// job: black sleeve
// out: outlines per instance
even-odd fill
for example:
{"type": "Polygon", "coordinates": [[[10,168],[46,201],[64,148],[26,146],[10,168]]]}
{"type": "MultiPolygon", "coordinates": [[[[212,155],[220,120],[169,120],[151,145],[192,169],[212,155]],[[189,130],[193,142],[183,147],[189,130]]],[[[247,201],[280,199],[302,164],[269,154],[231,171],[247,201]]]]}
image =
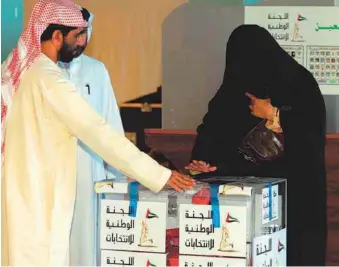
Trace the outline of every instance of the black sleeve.
{"type": "Polygon", "coordinates": [[[318,86],[312,82],[311,78],[302,82],[295,82],[293,86],[295,87],[293,98],[294,100],[288,108],[283,108],[280,112],[280,122],[284,132],[285,142],[285,153],[287,173],[288,189],[288,201],[291,213],[298,213],[298,209],[303,209],[303,221],[306,222],[303,227],[313,229],[322,223],[321,220],[325,215],[321,214],[326,211],[326,182],[325,159],[326,121],[326,114],[324,101],[318,86]],[[299,194],[305,194],[302,198],[299,194]],[[293,202],[293,208],[291,207],[293,202]]]}
{"type": "MultiPolygon", "coordinates": [[[[233,158],[235,153],[237,153],[238,147],[244,137],[240,132],[241,131],[239,121],[235,118],[233,118],[224,112],[232,112],[230,111],[221,111],[219,112],[209,111],[205,116],[202,124],[197,129],[197,135],[192,153],[191,160],[203,160],[214,165],[223,162],[228,161],[233,158]]],[[[239,120],[241,120],[241,116],[238,112],[239,120]]]]}
{"type": "MultiPolygon", "coordinates": [[[[229,80],[224,83],[216,94],[209,103],[207,112],[203,119],[203,123],[197,128],[197,135],[191,157],[191,160],[202,160],[221,168],[221,165],[228,170],[228,166],[236,166],[239,162],[239,154],[238,149],[242,141],[250,130],[262,120],[251,116],[248,106],[249,102],[244,90],[236,90],[233,88],[229,91],[230,84],[233,80],[229,80]]],[[[239,85],[235,83],[234,87],[239,87],[239,85]]]]}

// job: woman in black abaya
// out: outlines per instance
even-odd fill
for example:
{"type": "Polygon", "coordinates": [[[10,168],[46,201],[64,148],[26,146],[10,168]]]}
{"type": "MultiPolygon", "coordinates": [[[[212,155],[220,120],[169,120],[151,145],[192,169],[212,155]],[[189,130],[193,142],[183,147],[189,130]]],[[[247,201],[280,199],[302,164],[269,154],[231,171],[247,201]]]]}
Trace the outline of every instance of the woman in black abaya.
{"type": "Polygon", "coordinates": [[[325,137],[325,107],[323,98],[317,83],[311,74],[283,50],[267,30],[256,25],[242,25],[234,30],[227,43],[226,60],[226,67],[223,84],[208,106],[208,111],[197,131],[198,135],[192,153],[192,161],[186,168],[192,171],[204,172],[215,171],[225,175],[252,175],[264,177],[285,177],[288,183],[287,212],[287,262],[289,266],[325,266],[327,228],[326,211],[325,137]],[[238,149],[245,137],[252,128],[259,123],[263,118],[271,122],[283,132],[284,138],[284,156],[278,160],[271,161],[258,166],[248,161],[238,153],[238,149]]]}

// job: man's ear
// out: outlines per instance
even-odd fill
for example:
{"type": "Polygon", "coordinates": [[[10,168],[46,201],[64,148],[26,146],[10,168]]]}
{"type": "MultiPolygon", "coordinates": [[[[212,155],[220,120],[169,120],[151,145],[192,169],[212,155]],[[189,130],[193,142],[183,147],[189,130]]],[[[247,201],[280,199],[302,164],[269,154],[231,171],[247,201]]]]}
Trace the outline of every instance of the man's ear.
{"type": "Polygon", "coordinates": [[[55,30],[52,35],[52,36],[51,40],[53,44],[58,50],[61,49],[62,45],[64,41],[64,37],[61,31],[59,30],[55,30]]]}

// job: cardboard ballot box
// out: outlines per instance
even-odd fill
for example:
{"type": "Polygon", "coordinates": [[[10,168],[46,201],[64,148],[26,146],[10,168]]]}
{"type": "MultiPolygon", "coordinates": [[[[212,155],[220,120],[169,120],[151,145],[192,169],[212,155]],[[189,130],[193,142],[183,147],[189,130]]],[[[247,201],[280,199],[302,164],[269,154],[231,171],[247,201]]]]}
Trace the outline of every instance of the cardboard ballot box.
{"type": "Polygon", "coordinates": [[[286,266],[286,179],[275,179],[248,177],[237,178],[233,177],[220,177],[214,179],[212,184],[200,183],[192,190],[181,193],[166,188],[156,195],[136,183],[117,183],[107,180],[96,183],[95,190],[98,194],[98,266],[120,265],[127,266],[230,266],[286,266]]]}

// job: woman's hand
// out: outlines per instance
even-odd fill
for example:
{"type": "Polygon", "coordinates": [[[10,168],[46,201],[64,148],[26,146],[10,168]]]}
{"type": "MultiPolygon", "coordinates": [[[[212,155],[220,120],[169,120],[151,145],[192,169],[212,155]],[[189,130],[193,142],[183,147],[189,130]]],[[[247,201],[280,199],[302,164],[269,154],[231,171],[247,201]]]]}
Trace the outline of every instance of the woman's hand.
{"type": "Polygon", "coordinates": [[[252,115],[259,118],[270,120],[272,121],[274,117],[276,110],[276,108],[271,105],[271,100],[269,99],[262,99],[258,98],[251,94],[247,92],[245,96],[249,97],[252,103],[249,106],[252,115]]]}
{"type": "Polygon", "coordinates": [[[217,167],[215,166],[209,166],[211,165],[203,161],[198,161],[194,160],[190,163],[184,168],[192,172],[211,172],[216,171],[217,167]]]}

